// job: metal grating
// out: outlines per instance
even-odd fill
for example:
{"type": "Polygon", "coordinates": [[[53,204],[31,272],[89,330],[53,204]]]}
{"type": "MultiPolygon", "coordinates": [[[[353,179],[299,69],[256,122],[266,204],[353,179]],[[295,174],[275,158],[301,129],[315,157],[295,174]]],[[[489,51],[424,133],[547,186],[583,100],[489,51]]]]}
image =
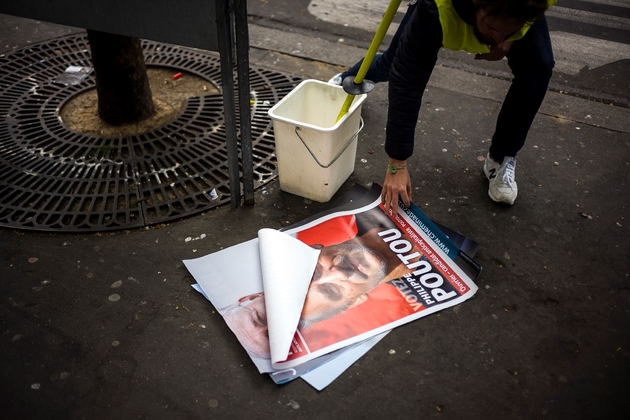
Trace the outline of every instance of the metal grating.
{"type": "MultiPolygon", "coordinates": [[[[230,201],[222,97],[219,93],[189,98],[179,116],[169,124],[139,135],[111,138],[82,134],[71,130],[60,121],[59,112],[67,100],[95,86],[93,73],[78,84],[65,86],[54,81],[70,66],[91,67],[89,46],[85,33],[42,42],[0,57],[0,226],[22,229],[72,232],[126,229],[170,221],[207,210],[230,201]],[[209,196],[213,189],[219,194],[215,201],[209,196]]],[[[273,128],[267,110],[293,89],[302,80],[293,76],[264,69],[250,68],[250,88],[255,101],[252,110],[252,136],[254,160],[254,185],[257,189],[277,176],[273,128]]],[[[143,49],[147,65],[173,68],[193,73],[221,89],[221,70],[218,54],[144,40],[143,49]]]]}

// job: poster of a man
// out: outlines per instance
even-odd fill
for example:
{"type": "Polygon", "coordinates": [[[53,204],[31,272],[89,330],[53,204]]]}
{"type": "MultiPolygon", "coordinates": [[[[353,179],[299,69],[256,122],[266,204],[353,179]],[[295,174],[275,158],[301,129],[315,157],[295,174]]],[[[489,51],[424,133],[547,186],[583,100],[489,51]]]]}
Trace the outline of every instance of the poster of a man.
{"type": "MultiPolygon", "coordinates": [[[[268,325],[266,305],[273,305],[275,301],[264,293],[261,257],[276,249],[274,243],[255,239],[200,258],[184,261],[198,283],[199,288],[217,308],[261,372],[277,372],[296,367],[353,344],[358,343],[403,324],[469,299],[477,289],[467,274],[455,263],[451,252],[460,252],[419,209],[405,210],[396,217],[386,214],[378,198],[370,196],[369,200],[364,200],[354,208],[322,215],[283,232],[292,237],[288,246],[320,249],[320,253],[314,253],[304,276],[295,318],[286,321],[298,327],[291,337],[286,361],[274,354],[273,364],[270,357],[269,328],[276,334],[275,324],[268,325]],[[372,312],[381,312],[394,315],[387,318],[369,316],[356,328],[350,315],[356,316],[364,306],[372,312]],[[322,336],[336,337],[337,341],[321,340],[322,336]],[[326,328],[344,329],[344,331],[326,331],[326,328]]],[[[282,279],[284,264],[289,271],[306,262],[299,257],[278,258],[271,272],[281,277],[279,284],[291,284],[293,279],[282,279]]],[[[282,306],[273,306],[274,313],[280,313],[278,320],[282,320],[282,306]]]]}
{"type": "MultiPolygon", "coordinates": [[[[310,245],[321,250],[317,263],[306,297],[298,328],[303,332],[319,322],[333,318],[352,308],[369,300],[369,292],[383,282],[399,277],[408,272],[401,260],[389,251],[389,247],[378,237],[378,232],[396,227],[378,208],[357,215],[337,217],[323,222],[315,227],[317,234],[313,235],[309,229],[296,234],[297,238],[310,245]],[[337,244],[329,243],[343,238],[343,232],[347,235],[357,235],[337,244]],[[332,240],[325,232],[334,232],[332,240]],[[307,243],[315,241],[319,243],[307,243]]],[[[252,354],[264,358],[270,358],[267,318],[263,292],[242,296],[237,302],[219,310],[228,325],[245,349],[252,354]]]]}

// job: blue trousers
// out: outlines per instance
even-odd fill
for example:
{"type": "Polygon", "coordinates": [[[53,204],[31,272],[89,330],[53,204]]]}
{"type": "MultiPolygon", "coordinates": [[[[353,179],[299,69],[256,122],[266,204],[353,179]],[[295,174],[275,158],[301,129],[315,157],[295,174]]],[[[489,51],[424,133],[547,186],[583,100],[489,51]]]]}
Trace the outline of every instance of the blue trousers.
{"type": "Polygon", "coordinates": [[[508,62],[514,77],[498,116],[497,122],[490,149],[490,155],[495,160],[501,162],[505,156],[515,156],[524,145],[528,132],[545,96],[555,63],[546,18],[543,16],[535,22],[522,39],[514,42],[507,56],[508,62]]]}
{"type": "MultiPolygon", "coordinates": [[[[529,130],[537,112],[545,96],[555,63],[546,20],[543,15],[535,22],[522,39],[514,42],[507,56],[508,63],[514,76],[509,90],[501,108],[489,152],[492,158],[496,161],[501,162],[505,156],[516,156],[518,152],[524,145],[529,130]]],[[[400,37],[409,18],[416,6],[411,4],[387,50],[382,54],[376,55],[365,77],[375,83],[388,81],[390,68],[393,61],[400,37]]],[[[342,74],[342,78],[357,74],[363,59],[342,74]]]]}

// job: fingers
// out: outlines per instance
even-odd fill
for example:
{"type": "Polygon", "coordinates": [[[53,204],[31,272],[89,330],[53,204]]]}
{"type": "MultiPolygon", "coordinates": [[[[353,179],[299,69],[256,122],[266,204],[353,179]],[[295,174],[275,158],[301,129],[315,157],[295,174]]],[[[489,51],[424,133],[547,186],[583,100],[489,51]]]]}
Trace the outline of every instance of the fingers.
{"type": "Polygon", "coordinates": [[[398,211],[398,194],[392,193],[390,193],[388,202],[389,204],[389,208],[387,209],[388,213],[391,208],[392,215],[396,218],[398,211]]]}
{"type": "Polygon", "coordinates": [[[402,202],[403,200],[404,205],[408,208],[410,207],[411,199],[411,194],[409,189],[408,187],[404,194],[401,194],[402,202]]]}
{"type": "Polygon", "coordinates": [[[397,214],[397,207],[398,195],[395,191],[391,186],[386,176],[386,180],[383,186],[381,194],[381,202],[385,209],[386,213],[389,213],[390,208],[394,214],[397,214]]]}
{"type": "Polygon", "coordinates": [[[392,189],[384,186],[382,191],[381,198],[381,202],[385,209],[386,213],[389,213],[390,208],[395,218],[398,211],[398,194],[392,191],[392,189]]]}
{"type": "Polygon", "coordinates": [[[399,195],[406,207],[409,207],[411,202],[411,183],[408,171],[407,170],[397,171],[394,175],[387,172],[381,195],[381,201],[387,213],[391,210],[394,217],[397,216],[399,195]]]}

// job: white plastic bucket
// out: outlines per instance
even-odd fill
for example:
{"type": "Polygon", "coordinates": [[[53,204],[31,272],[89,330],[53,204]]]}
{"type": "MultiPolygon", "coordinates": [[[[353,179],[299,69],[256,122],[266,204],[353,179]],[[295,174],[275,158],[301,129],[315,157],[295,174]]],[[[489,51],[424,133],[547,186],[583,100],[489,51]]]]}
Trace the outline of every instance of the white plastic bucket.
{"type": "Polygon", "coordinates": [[[354,100],[347,114],[334,123],[348,95],[342,87],[332,85],[316,80],[304,80],[285,97],[269,110],[268,114],[273,121],[280,187],[284,191],[320,202],[328,202],[354,170],[358,134],[362,127],[361,112],[362,103],[367,95],[357,95],[354,100]]]}

